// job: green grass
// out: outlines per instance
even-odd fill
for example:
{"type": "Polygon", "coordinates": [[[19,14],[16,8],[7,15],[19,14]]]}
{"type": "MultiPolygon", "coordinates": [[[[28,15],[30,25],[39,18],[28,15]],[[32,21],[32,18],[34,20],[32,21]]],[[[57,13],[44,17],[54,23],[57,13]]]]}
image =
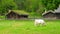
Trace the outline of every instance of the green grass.
{"type": "Polygon", "coordinates": [[[29,16],[27,17],[32,18],[41,18],[42,17],[41,14],[38,13],[38,14],[34,12],[29,13],[29,16]]]}
{"type": "Polygon", "coordinates": [[[34,26],[34,20],[0,20],[0,34],[60,34],[60,20],[46,20],[47,25],[45,26],[37,26],[39,27],[34,26]]]}
{"type": "Polygon", "coordinates": [[[5,19],[5,16],[0,16],[0,19],[5,19]]]}

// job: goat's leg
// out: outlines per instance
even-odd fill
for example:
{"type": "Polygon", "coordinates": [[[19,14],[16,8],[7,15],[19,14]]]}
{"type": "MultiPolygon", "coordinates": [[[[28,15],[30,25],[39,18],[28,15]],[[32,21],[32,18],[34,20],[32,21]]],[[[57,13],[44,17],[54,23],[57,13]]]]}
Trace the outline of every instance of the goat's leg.
{"type": "Polygon", "coordinates": [[[42,26],[46,26],[46,23],[42,23],[42,26]]]}
{"type": "Polygon", "coordinates": [[[34,25],[37,26],[37,22],[35,22],[34,25]]]}

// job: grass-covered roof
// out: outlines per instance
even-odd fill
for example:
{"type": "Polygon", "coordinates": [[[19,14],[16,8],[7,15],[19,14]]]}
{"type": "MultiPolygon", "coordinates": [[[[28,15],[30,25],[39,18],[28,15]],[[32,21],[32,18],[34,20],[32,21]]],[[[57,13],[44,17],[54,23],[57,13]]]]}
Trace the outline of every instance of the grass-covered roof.
{"type": "Polygon", "coordinates": [[[22,10],[11,10],[10,12],[9,10],[9,14],[11,11],[21,15],[28,15],[28,13],[26,11],[22,10]]]}

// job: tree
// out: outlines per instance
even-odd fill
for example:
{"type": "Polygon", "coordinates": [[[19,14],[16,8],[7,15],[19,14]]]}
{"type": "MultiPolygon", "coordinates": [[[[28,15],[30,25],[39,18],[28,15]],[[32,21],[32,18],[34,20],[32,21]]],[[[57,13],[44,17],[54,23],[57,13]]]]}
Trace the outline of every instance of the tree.
{"type": "Polygon", "coordinates": [[[58,5],[59,7],[60,1],[60,0],[42,0],[43,5],[44,5],[47,10],[52,10],[57,9],[58,5]]]}
{"type": "Polygon", "coordinates": [[[13,1],[15,0],[1,0],[0,5],[0,14],[3,15],[6,13],[8,13],[6,12],[10,9],[17,9],[17,6],[15,2],[13,1]]]}

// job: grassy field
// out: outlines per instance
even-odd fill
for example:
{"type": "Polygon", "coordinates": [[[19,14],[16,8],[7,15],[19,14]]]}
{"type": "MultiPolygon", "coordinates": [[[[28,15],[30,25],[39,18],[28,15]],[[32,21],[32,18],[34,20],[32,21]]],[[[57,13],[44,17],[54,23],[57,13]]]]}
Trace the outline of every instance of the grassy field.
{"type": "Polygon", "coordinates": [[[60,20],[47,20],[49,21],[46,20],[47,25],[45,26],[37,26],[39,27],[34,26],[34,20],[0,20],[0,34],[60,34],[60,20]]]}

